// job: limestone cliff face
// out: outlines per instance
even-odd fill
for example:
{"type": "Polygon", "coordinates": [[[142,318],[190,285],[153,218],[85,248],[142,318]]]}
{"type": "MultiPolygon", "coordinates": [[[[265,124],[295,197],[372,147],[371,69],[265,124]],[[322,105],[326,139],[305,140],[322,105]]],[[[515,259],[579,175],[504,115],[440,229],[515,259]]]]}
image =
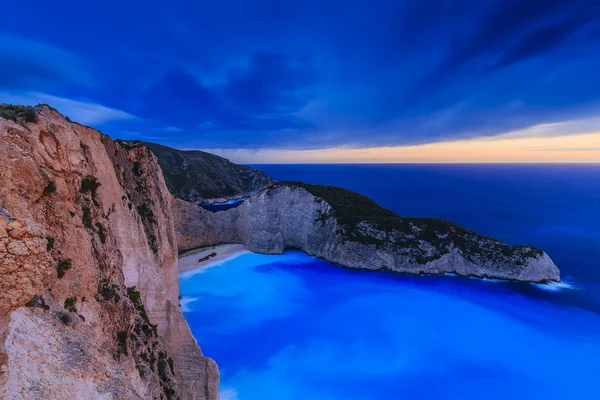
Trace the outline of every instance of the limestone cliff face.
{"type": "Polygon", "coordinates": [[[181,200],[174,200],[173,211],[180,250],[219,243],[243,243],[250,251],[279,254],[287,248],[295,248],[346,267],[373,270],[388,270],[401,273],[422,274],[456,273],[460,275],[536,282],[559,281],[559,271],[547,254],[531,247],[511,246],[476,234],[449,222],[430,219],[402,218],[377,206],[363,196],[348,191],[334,192],[331,203],[337,198],[345,197],[334,206],[309,191],[321,192],[326,198],[331,188],[299,184],[282,183],[274,186],[249,199],[235,209],[213,213],[181,200]],[[373,208],[373,220],[357,218],[352,226],[352,219],[366,208],[373,208]],[[352,201],[358,201],[360,208],[352,209],[352,201]],[[349,209],[345,215],[342,206],[349,209]]]}
{"type": "Polygon", "coordinates": [[[115,399],[218,399],[218,371],[215,363],[202,355],[178,307],[177,253],[175,233],[170,210],[171,199],[155,157],[146,147],[113,140],[92,129],[69,122],[48,106],[38,106],[28,118],[0,119],[0,283],[0,399],[73,399],[92,398],[115,399]]]}

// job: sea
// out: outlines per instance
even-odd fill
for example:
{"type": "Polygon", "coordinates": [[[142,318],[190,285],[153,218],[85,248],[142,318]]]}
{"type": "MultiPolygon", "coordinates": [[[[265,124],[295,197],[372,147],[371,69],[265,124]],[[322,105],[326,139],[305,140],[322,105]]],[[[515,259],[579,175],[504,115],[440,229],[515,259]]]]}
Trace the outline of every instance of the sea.
{"type": "Polygon", "coordinates": [[[292,249],[281,255],[246,254],[223,261],[220,265],[181,274],[182,310],[204,354],[216,360],[221,371],[221,400],[394,399],[600,399],[600,165],[400,165],[255,165],[276,180],[292,180],[343,187],[361,193],[400,215],[445,218],[477,232],[512,244],[533,245],[545,250],[561,270],[561,282],[548,285],[476,279],[453,276],[409,276],[385,272],[368,272],[343,268],[292,249]]]}

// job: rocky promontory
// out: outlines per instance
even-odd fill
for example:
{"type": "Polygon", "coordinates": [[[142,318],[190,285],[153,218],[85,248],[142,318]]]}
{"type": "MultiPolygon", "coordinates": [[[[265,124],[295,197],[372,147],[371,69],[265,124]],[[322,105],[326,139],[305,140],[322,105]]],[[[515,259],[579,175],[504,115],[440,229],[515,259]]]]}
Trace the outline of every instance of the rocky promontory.
{"type": "Polygon", "coordinates": [[[197,150],[179,150],[158,144],[143,142],[156,156],[164,175],[168,189],[174,196],[190,202],[199,203],[207,203],[220,202],[235,198],[247,197],[257,193],[271,183],[270,178],[263,172],[251,167],[233,163],[223,157],[197,150]]]}
{"type": "Polygon", "coordinates": [[[179,250],[221,243],[241,243],[251,251],[270,254],[280,254],[287,248],[294,248],[346,267],[371,270],[385,270],[410,274],[434,274],[451,273],[466,276],[536,282],[559,281],[559,271],[547,254],[534,247],[509,245],[473,232],[446,220],[427,218],[405,218],[381,207],[367,197],[341,188],[292,182],[280,182],[251,197],[236,208],[217,212],[210,212],[181,200],[174,200],[173,207],[179,250]]]}

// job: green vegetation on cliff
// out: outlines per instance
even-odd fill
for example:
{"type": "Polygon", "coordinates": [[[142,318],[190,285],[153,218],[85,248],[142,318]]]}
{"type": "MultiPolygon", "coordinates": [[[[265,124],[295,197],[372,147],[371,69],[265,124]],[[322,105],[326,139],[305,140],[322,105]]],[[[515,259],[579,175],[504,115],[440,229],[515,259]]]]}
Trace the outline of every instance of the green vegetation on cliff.
{"type": "Polygon", "coordinates": [[[21,119],[29,123],[35,123],[37,120],[37,114],[34,108],[29,106],[6,104],[0,104],[0,117],[17,122],[20,118],[21,119]]]}
{"type": "Polygon", "coordinates": [[[342,234],[345,240],[380,246],[394,246],[404,250],[418,262],[423,263],[434,260],[448,253],[453,248],[457,248],[468,260],[499,263],[524,264],[526,258],[538,257],[544,253],[538,248],[523,246],[512,246],[482,235],[464,228],[450,221],[436,218],[404,217],[382,207],[364,195],[338,187],[308,184],[300,182],[282,181],[267,189],[271,191],[283,186],[300,187],[316,197],[317,202],[325,201],[331,207],[332,213],[321,213],[316,221],[324,225],[330,217],[334,217],[342,230],[338,233],[342,234]],[[423,242],[432,246],[433,251],[423,251],[423,242]]]}
{"type": "Polygon", "coordinates": [[[264,172],[248,166],[235,164],[224,158],[204,152],[194,150],[184,151],[153,143],[143,143],[155,154],[161,167],[169,191],[175,196],[184,200],[194,202],[208,199],[225,198],[234,198],[258,192],[270,183],[270,179],[264,172]]]}

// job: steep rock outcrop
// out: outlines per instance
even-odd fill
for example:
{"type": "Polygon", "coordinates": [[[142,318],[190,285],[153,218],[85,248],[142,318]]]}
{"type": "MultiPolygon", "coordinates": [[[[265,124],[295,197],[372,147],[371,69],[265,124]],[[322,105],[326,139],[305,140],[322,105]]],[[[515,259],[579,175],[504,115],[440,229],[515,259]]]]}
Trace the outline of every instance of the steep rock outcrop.
{"type": "Polygon", "coordinates": [[[460,275],[536,282],[559,281],[559,271],[547,254],[536,248],[521,246],[511,246],[477,234],[447,221],[423,218],[403,218],[381,207],[362,195],[338,188],[289,182],[283,182],[272,186],[233,209],[213,213],[181,200],[174,200],[173,211],[180,250],[221,243],[243,243],[249,250],[261,253],[278,254],[289,248],[295,248],[346,267],[373,270],[388,270],[401,273],[418,274],[456,273],[460,275]]]}
{"type": "Polygon", "coordinates": [[[257,193],[271,183],[270,179],[264,172],[248,166],[235,164],[224,158],[206,152],[194,150],[180,150],[157,144],[144,142],[144,144],[155,154],[161,167],[167,183],[168,188],[174,196],[192,202],[216,202],[234,198],[243,198],[257,193]]]}
{"type": "Polygon", "coordinates": [[[156,158],[146,147],[114,141],[97,131],[68,121],[47,105],[34,108],[12,107],[0,120],[0,302],[0,399],[79,399],[83,398],[130,399],[176,398],[187,399],[217,399],[218,371],[213,361],[203,356],[178,308],[177,252],[175,234],[170,209],[171,198],[156,158]]]}

